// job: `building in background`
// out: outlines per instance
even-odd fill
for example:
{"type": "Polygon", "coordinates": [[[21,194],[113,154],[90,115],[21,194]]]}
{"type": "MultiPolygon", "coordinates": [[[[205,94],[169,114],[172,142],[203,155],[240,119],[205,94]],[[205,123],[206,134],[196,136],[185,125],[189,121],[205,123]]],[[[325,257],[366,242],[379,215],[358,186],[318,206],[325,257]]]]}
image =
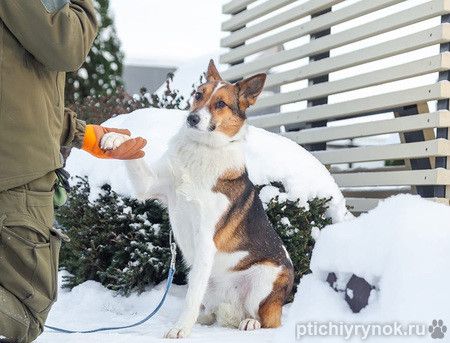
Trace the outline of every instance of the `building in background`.
{"type": "Polygon", "coordinates": [[[169,66],[145,64],[145,63],[125,63],[124,68],[123,77],[126,91],[130,94],[138,94],[140,90],[143,86],[151,93],[153,93],[160,88],[160,87],[166,80],[169,73],[176,72],[177,68],[173,66],[169,66]]]}

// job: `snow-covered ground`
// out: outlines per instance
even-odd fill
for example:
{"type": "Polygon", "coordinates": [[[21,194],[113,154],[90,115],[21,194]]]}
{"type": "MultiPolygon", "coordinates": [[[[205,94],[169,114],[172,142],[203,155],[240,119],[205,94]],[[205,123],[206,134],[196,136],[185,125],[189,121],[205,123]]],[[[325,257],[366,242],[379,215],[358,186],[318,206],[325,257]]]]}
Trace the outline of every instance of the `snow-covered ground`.
{"type": "MultiPolygon", "coordinates": [[[[128,298],[117,296],[96,282],[87,282],[69,291],[64,289],[60,290],[59,299],[51,311],[48,321],[49,325],[62,327],[71,330],[88,330],[100,327],[131,324],[142,319],[156,307],[164,292],[165,284],[161,284],[150,291],[139,295],[133,295],[128,298]]],[[[136,328],[107,333],[81,334],[66,334],[58,333],[48,330],[38,339],[37,343],[76,343],[80,342],[89,343],[140,343],[167,342],[163,337],[164,333],[171,327],[176,320],[182,306],[186,287],[174,285],[162,309],[148,322],[136,328]]],[[[273,336],[277,330],[264,330],[252,332],[243,332],[231,329],[196,325],[191,337],[182,342],[241,342],[258,343],[271,342],[273,336]]],[[[61,271],[60,276],[65,274],[61,271]]]]}

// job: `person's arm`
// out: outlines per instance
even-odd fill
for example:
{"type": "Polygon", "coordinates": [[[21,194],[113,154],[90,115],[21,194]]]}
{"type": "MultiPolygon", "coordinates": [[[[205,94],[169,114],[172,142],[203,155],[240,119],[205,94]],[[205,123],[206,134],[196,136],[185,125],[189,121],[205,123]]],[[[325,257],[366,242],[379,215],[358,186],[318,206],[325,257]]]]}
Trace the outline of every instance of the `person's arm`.
{"type": "Polygon", "coordinates": [[[68,108],[65,108],[64,115],[64,121],[63,130],[60,142],[61,146],[73,146],[78,148],[82,147],[84,139],[86,127],[86,123],[84,121],[77,119],[77,114],[68,108]]]}
{"type": "Polygon", "coordinates": [[[49,70],[62,71],[75,71],[83,64],[97,33],[97,27],[96,14],[92,0],[0,0],[0,18],[25,49],[29,52],[42,64],[49,70]]]}

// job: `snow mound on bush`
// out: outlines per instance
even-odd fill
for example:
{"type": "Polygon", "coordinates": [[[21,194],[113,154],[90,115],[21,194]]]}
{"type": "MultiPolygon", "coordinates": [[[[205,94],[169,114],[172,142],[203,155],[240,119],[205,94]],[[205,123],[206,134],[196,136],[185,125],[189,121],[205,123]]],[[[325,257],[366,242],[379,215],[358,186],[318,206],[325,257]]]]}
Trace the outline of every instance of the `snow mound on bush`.
{"type": "MultiPolygon", "coordinates": [[[[405,341],[434,341],[427,330],[433,319],[443,320],[447,327],[450,323],[450,273],[450,207],[422,199],[418,196],[404,195],[387,199],[375,209],[354,220],[329,226],[321,231],[313,252],[311,267],[313,273],[302,279],[294,302],[289,313],[287,322],[276,342],[295,342],[295,324],[308,322],[385,323],[397,321],[405,325],[412,323],[422,323],[426,330],[426,337],[404,337],[405,341]],[[343,285],[352,274],[362,277],[376,287],[369,299],[369,305],[358,314],[353,314],[344,299],[344,294],[335,292],[325,281],[329,272],[335,272],[343,285]]],[[[314,342],[343,342],[343,337],[315,337],[314,342]]],[[[374,338],[371,342],[386,342],[386,337],[374,338]]]]}
{"type": "MultiPolygon", "coordinates": [[[[334,222],[339,222],[352,217],[346,209],[345,200],[334,180],[325,167],[307,151],[291,140],[258,128],[250,127],[247,138],[246,151],[247,166],[250,178],[254,184],[267,184],[273,181],[281,181],[285,186],[288,198],[292,200],[300,199],[301,205],[307,205],[307,201],[316,197],[332,197],[327,215],[331,217],[334,222]]],[[[117,116],[105,122],[104,126],[127,128],[136,136],[142,136],[148,140],[145,158],[150,165],[158,160],[166,151],[170,140],[184,123],[188,112],[176,110],[156,109],[146,109],[136,111],[130,114],[117,116]]],[[[74,149],[67,163],[67,169],[73,175],[88,176],[92,187],[98,187],[106,183],[110,184],[115,191],[124,195],[133,196],[132,188],[122,161],[102,160],[97,159],[80,150],[74,149]]],[[[276,195],[272,188],[271,196],[276,195]]]]}

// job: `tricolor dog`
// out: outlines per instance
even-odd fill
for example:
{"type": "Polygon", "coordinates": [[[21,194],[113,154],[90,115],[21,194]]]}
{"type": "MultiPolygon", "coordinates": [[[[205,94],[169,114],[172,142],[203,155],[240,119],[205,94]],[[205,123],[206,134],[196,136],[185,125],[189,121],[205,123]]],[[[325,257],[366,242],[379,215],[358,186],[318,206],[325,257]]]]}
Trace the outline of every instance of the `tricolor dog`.
{"type": "MultiPolygon", "coordinates": [[[[269,222],[256,188],[249,179],[244,158],[244,144],[247,128],[245,110],[255,103],[264,86],[266,74],[259,74],[234,84],[223,81],[212,60],[207,71],[207,82],[199,86],[194,96],[192,107],[185,124],[171,142],[168,151],[157,165],[148,166],[143,159],[126,162],[129,176],[140,199],[158,198],[167,204],[174,236],[186,263],[190,268],[185,305],[177,323],[165,334],[166,338],[182,338],[188,336],[196,322],[208,325],[215,323],[245,330],[264,328],[274,328],[280,326],[282,307],[292,288],[293,280],[293,265],[281,240],[269,222]]],[[[128,138],[115,134],[107,134],[102,141],[102,148],[114,149],[128,138]]]]}

